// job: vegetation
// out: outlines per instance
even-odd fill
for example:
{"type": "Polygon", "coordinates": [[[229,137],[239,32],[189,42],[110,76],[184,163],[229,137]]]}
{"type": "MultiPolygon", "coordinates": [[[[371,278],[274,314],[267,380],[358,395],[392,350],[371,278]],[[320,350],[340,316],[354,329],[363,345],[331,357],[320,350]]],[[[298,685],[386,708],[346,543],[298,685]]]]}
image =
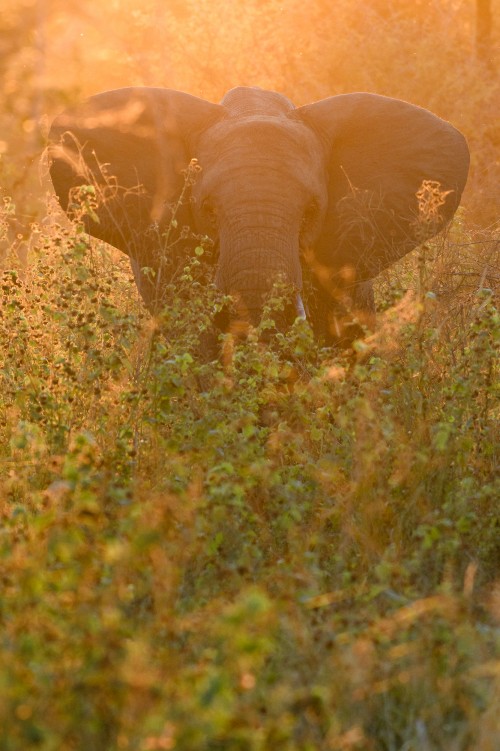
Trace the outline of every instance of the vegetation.
{"type": "MultiPolygon", "coordinates": [[[[2,69],[0,246],[3,252],[0,365],[0,751],[143,751],[167,749],[191,751],[496,751],[500,710],[500,538],[498,460],[498,352],[500,325],[496,294],[499,259],[497,131],[493,112],[495,77],[480,61],[471,65],[466,53],[475,40],[464,2],[361,4],[339,1],[335,19],[327,3],[248,3],[237,25],[235,3],[153,3],[116,2],[98,10],[105,20],[91,33],[95,10],[67,2],[76,17],[70,26],[64,5],[17,1],[4,13],[2,69]],[[138,299],[126,258],[63,221],[26,164],[43,148],[43,118],[78,94],[132,83],[170,85],[215,99],[236,82],[274,87],[301,101],[361,87],[411,99],[452,119],[469,135],[474,165],[464,206],[449,232],[408,257],[378,281],[379,328],[350,354],[319,348],[303,320],[264,346],[257,334],[239,345],[224,337],[221,357],[207,362],[202,355],[212,316],[223,301],[205,280],[211,269],[202,246],[187,257],[162,315],[152,321],[138,299]],[[238,80],[230,80],[223,46],[231,37],[238,80]],[[79,34],[95,34],[80,58],[79,34]],[[114,38],[99,36],[114,23],[114,38]],[[162,73],[169,53],[171,79],[162,73]],[[117,49],[116,64],[102,75],[117,49]],[[44,59],[44,69],[26,63],[44,59]]],[[[270,302],[260,328],[267,327],[281,301],[278,294],[270,302]]]]}

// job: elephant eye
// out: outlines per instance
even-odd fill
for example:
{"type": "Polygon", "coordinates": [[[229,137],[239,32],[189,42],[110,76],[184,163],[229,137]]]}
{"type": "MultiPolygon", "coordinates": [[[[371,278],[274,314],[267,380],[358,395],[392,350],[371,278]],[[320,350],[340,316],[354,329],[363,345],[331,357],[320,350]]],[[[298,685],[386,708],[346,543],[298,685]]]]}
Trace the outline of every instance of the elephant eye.
{"type": "Polygon", "coordinates": [[[215,207],[211,199],[207,197],[203,199],[201,205],[201,209],[202,213],[207,220],[214,226],[216,225],[217,221],[217,212],[215,207]]]}
{"type": "Polygon", "coordinates": [[[307,206],[302,217],[301,228],[302,231],[305,231],[311,227],[314,223],[317,217],[319,206],[317,199],[313,199],[307,206]]]}

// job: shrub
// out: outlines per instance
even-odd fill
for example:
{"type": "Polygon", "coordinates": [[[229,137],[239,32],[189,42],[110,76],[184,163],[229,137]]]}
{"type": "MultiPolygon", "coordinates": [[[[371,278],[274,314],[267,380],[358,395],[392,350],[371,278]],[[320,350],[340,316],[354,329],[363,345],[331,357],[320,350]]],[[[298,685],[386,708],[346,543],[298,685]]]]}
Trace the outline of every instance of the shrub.
{"type": "MultiPolygon", "coordinates": [[[[296,749],[493,749],[498,708],[498,479],[495,473],[499,318],[489,280],[493,278],[495,239],[491,234],[473,261],[464,248],[473,241],[458,222],[450,234],[393,268],[377,286],[382,325],[351,355],[318,348],[306,322],[298,320],[287,335],[276,335],[264,345],[255,334],[238,344],[223,336],[221,358],[201,357],[212,313],[220,303],[214,290],[195,282],[203,270],[203,254],[189,257],[166,310],[154,321],[144,314],[123,257],[90,243],[82,231],[44,223],[34,229],[30,267],[10,259],[3,276],[1,402],[2,580],[0,661],[2,749],[296,749]]],[[[271,301],[261,328],[269,327],[278,299],[271,301]]]]}

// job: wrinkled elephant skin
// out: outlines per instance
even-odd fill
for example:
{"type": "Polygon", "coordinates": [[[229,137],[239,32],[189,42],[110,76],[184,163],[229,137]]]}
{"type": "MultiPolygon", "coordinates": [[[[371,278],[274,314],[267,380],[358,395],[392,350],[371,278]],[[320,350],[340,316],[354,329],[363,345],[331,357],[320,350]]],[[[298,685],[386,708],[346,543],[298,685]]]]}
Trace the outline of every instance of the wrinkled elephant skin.
{"type": "MultiPolygon", "coordinates": [[[[186,169],[194,157],[201,167],[190,197],[185,196],[176,218],[179,223],[212,237],[218,250],[216,285],[233,297],[232,323],[257,324],[273,283],[280,279],[295,290],[290,318],[306,314],[323,341],[346,343],[359,333],[352,319],[371,325],[374,311],[372,279],[385,268],[441,229],[456,212],[467,177],[469,154],[465,139],[453,126],[424,109],[399,100],[366,93],[344,94],[296,108],[286,97],[272,91],[240,87],[229,91],[218,105],[187,94],[167,89],[138,87],[101,93],[56,117],[49,135],[50,173],[62,207],[72,217],[74,192],[82,185],[93,184],[100,199],[94,215],[85,216],[87,232],[128,253],[140,292],[151,311],[158,307],[158,286],[140,271],[147,266],[158,272],[161,238],[170,224],[172,207],[183,190],[186,169]],[[300,298],[305,276],[308,285],[307,312],[300,298]]],[[[162,283],[169,281],[164,268],[162,283]]]]}

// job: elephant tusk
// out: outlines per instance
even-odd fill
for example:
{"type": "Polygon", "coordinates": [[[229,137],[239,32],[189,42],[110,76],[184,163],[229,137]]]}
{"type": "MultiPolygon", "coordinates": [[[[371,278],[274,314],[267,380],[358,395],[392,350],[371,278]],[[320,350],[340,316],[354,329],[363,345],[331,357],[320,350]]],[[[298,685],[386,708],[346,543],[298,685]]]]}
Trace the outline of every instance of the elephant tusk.
{"type": "Polygon", "coordinates": [[[297,317],[303,320],[307,320],[307,317],[305,308],[301,296],[299,292],[297,292],[295,303],[297,317]]]}

